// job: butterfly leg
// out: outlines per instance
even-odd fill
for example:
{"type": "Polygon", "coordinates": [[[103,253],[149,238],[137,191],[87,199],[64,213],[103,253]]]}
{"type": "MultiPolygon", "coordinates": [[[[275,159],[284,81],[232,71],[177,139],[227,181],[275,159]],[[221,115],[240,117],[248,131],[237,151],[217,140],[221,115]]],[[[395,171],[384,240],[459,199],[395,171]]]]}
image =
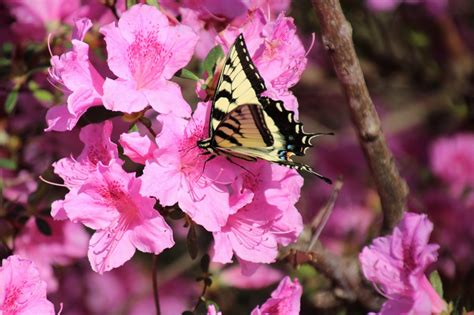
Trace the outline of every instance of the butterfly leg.
{"type": "Polygon", "coordinates": [[[238,166],[244,170],[249,173],[253,176],[255,176],[255,174],[254,174],[249,170],[243,166],[233,161],[230,157],[226,157],[227,160],[231,163],[238,166]]]}

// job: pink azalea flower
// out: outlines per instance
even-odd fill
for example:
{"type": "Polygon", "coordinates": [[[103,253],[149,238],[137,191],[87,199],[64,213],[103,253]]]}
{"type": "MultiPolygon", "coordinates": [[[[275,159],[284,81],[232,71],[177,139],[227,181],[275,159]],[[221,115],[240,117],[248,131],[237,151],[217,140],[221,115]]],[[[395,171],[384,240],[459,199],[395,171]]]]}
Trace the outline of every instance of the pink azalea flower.
{"type": "Polygon", "coordinates": [[[381,309],[380,314],[439,314],[447,305],[436,292],[429,282],[425,274],[426,269],[437,260],[437,250],[439,246],[435,244],[428,244],[429,237],[433,228],[432,224],[425,215],[410,213],[405,213],[403,219],[393,231],[392,235],[376,238],[371,245],[364,248],[359,257],[365,277],[376,285],[380,291],[388,300],[381,309]]]}
{"type": "Polygon", "coordinates": [[[34,1],[22,0],[5,0],[5,4],[15,18],[16,22],[12,26],[14,32],[23,39],[43,40],[46,34],[47,27],[51,28],[56,25],[57,26],[60,22],[71,21],[74,13],[78,11],[81,6],[81,0],[71,0],[67,1],[61,0],[38,0],[34,1]]]}
{"type": "Polygon", "coordinates": [[[218,312],[215,306],[215,305],[212,304],[208,306],[208,310],[207,315],[222,315],[222,312],[218,312]]]}
{"type": "Polygon", "coordinates": [[[52,292],[57,290],[58,284],[53,271],[53,265],[65,266],[70,264],[79,258],[85,257],[87,253],[89,236],[81,226],[67,221],[55,221],[51,219],[47,220],[52,230],[52,235],[46,236],[39,231],[35,223],[35,219],[31,218],[27,223],[20,234],[15,238],[15,254],[35,262],[40,272],[41,278],[47,282],[48,286],[48,292],[52,292]]]}
{"type": "Polygon", "coordinates": [[[102,88],[104,81],[102,77],[90,62],[88,57],[89,47],[83,40],[86,32],[92,27],[92,22],[88,19],[78,19],[75,24],[75,28],[73,32],[72,47],[70,51],[64,53],[60,56],[52,56],[51,61],[52,66],[49,71],[50,78],[56,84],[64,87],[67,98],[67,104],[53,107],[49,109],[46,118],[48,125],[47,132],[52,130],[59,131],[72,130],[81,116],[86,112],[88,108],[102,104],[102,88]]]}
{"type": "Polygon", "coordinates": [[[65,185],[70,189],[80,187],[88,177],[90,173],[95,170],[99,162],[105,165],[109,165],[113,161],[119,163],[123,163],[118,157],[117,147],[110,139],[113,125],[111,121],[106,121],[99,124],[91,124],[81,129],[79,137],[84,146],[82,151],[77,158],[70,157],[61,159],[53,164],[54,172],[60,176],[64,181],[65,185]]]}
{"type": "Polygon", "coordinates": [[[16,173],[2,169],[0,172],[3,187],[2,188],[2,194],[3,198],[15,203],[27,204],[29,195],[33,193],[37,188],[37,183],[30,173],[24,170],[19,171],[21,172],[16,173]]]}
{"type": "Polygon", "coordinates": [[[46,297],[46,283],[40,277],[37,267],[29,260],[23,259],[16,255],[3,259],[0,269],[0,313],[6,315],[25,315],[40,314],[45,315],[54,314],[54,306],[46,297]]]}
{"type": "Polygon", "coordinates": [[[283,275],[279,270],[263,265],[258,268],[257,271],[250,276],[246,276],[238,265],[235,265],[222,271],[219,277],[220,280],[227,285],[230,286],[241,289],[258,289],[266,287],[282,279],[283,275]]]}
{"type": "Polygon", "coordinates": [[[278,253],[278,244],[287,245],[296,240],[303,228],[302,219],[294,205],[298,200],[303,182],[302,178],[296,171],[264,161],[253,162],[245,165],[248,170],[243,176],[243,191],[249,190],[253,196],[252,202],[243,206],[235,213],[230,215],[226,223],[217,231],[213,232],[214,242],[214,249],[213,262],[230,263],[234,252],[242,264],[249,263],[270,263],[275,261],[278,253]]]}
{"type": "Polygon", "coordinates": [[[189,106],[183,98],[178,84],[169,81],[177,71],[184,67],[192,57],[197,40],[197,36],[189,27],[181,25],[172,26],[165,15],[153,6],[139,4],[131,8],[123,14],[117,24],[112,23],[101,28],[101,33],[105,34],[105,40],[107,44],[108,64],[113,73],[119,77],[114,80],[107,78],[104,85],[104,106],[111,110],[129,113],[142,111],[146,106],[151,105],[157,112],[165,114],[172,113],[181,117],[188,117],[191,111],[189,106]]]}
{"type": "Polygon", "coordinates": [[[275,315],[298,315],[300,312],[300,302],[303,290],[297,279],[293,281],[287,276],[282,280],[278,286],[272,293],[270,298],[261,306],[257,306],[251,313],[251,315],[264,315],[268,314],[275,315]]]}
{"type": "Polygon", "coordinates": [[[155,196],[163,206],[170,206],[178,203],[181,209],[191,217],[194,222],[201,225],[208,231],[217,231],[226,223],[229,215],[236,210],[231,204],[229,194],[231,185],[243,170],[237,166],[230,163],[223,157],[217,157],[208,161],[210,155],[204,155],[205,151],[197,147],[197,141],[206,138],[208,134],[205,125],[208,116],[209,104],[199,103],[190,121],[170,115],[160,115],[159,119],[163,126],[162,131],[157,138],[158,150],[154,150],[154,159],[147,161],[142,177],[143,183],[141,193],[148,196],[155,196]]]}
{"type": "MultiPolygon", "coordinates": [[[[106,121],[99,124],[91,124],[81,129],[79,137],[84,144],[84,148],[77,158],[70,157],[61,159],[53,164],[54,172],[64,180],[64,185],[71,190],[79,189],[87,179],[91,173],[95,171],[99,162],[104,165],[108,165],[112,162],[122,164],[123,162],[118,157],[117,147],[110,139],[112,131],[112,122],[106,121]]],[[[63,208],[63,200],[54,201],[52,205],[51,215],[56,219],[66,219],[67,217],[63,208]]]]}
{"type": "Polygon", "coordinates": [[[141,196],[139,192],[141,185],[141,180],[125,172],[117,162],[105,167],[99,163],[95,172],[91,173],[80,189],[71,191],[66,197],[64,204],[64,209],[68,217],[74,222],[80,222],[88,227],[96,230],[90,241],[88,256],[93,270],[100,273],[107,271],[120,266],[131,258],[137,249],[143,252],[158,254],[174,245],[171,228],[167,225],[163,218],[154,208],[154,199],[141,196]]]}
{"type": "Polygon", "coordinates": [[[457,195],[461,194],[465,189],[474,188],[474,134],[462,133],[454,136],[439,139],[432,145],[430,154],[431,166],[433,172],[451,186],[452,191],[457,195]]]}
{"type": "Polygon", "coordinates": [[[141,136],[138,132],[133,132],[131,133],[125,133],[121,134],[119,143],[120,142],[124,150],[124,154],[128,157],[133,161],[139,164],[145,164],[147,160],[153,159],[153,153],[157,148],[156,143],[152,141],[149,137],[145,136],[141,136]]]}
{"type": "Polygon", "coordinates": [[[269,21],[262,10],[257,10],[251,13],[245,24],[237,27],[231,25],[225,29],[217,40],[221,44],[228,50],[238,35],[242,32],[253,61],[261,74],[266,84],[267,90],[264,95],[277,99],[283,100],[286,107],[290,110],[297,111],[298,104],[296,99],[289,89],[295,85],[299,80],[307,64],[306,51],[296,33],[296,27],[291,17],[286,17],[281,13],[275,21],[269,21]]]}

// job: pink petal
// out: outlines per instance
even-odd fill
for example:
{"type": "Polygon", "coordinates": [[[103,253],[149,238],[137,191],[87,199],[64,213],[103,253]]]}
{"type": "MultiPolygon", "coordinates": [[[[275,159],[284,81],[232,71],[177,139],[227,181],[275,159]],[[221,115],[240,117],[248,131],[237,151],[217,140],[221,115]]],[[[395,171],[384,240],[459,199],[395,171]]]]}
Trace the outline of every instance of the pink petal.
{"type": "Polygon", "coordinates": [[[232,245],[228,237],[224,233],[216,232],[213,235],[214,241],[212,261],[225,264],[232,262],[233,251],[232,250],[232,245]]]}
{"type": "Polygon", "coordinates": [[[138,132],[134,132],[130,133],[125,133],[121,134],[119,142],[122,146],[124,150],[124,154],[128,157],[133,161],[140,164],[145,164],[147,160],[151,160],[153,157],[153,153],[157,148],[156,143],[152,141],[149,137],[145,136],[141,136],[138,132]]]}
{"type": "Polygon", "coordinates": [[[72,130],[77,123],[79,117],[70,113],[68,110],[67,105],[60,105],[58,106],[51,107],[48,111],[46,115],[46,119],[48,127],[44,131],[61,131],[72,130]]]}
{"type": "Polygon", "coordinates": [[[242,273],[241,267],[237,266],[233,266],[224,270],[221,274],[220,277],[221,280],[228,285],[238,288],[245,289],[259,289],[270,285],[280,280],[284,276],[279,270],[269,267],[265,265],[261,265],[251,276],[247,276],[242,273]]]}
{"type": "Polygon", "coordinates": [[[91,237],[88,256],[92,269],[100,274],[118,267],[122,266],[124,263],[132,258],[135,252],[135,248],[130,240],[131,231],[125,231],[121,236],[114,235],[110,235],[108,231],[98,231],[91,237]]]}
{"type": "Polygon", "coordinates": [[[118,23],[118,27],[124,38],[130,43],[134,41],[137,32],[152,33],[158,32],[161,33],[165,33],[161,36],[166,36],[167,30],[169,23],[167,17],[154,6],[139,4],[132,7],[123,14],[118,23]]]}
{"type": "Polygon", "coordinates": [[[179,188],[181,180],[180,175],[174,168],[165,167],[155,162],[147,163],[141,177],[142,182],[141,193],[146,196],[153,196],[159,199],[160,203],[164,206],[170,206],[175,204],[179,199],[179,188]],[[161,178],[165,178],[168,180],[157,180],[157,177],[161,178]]]}
{"type": "Polygon", "coordinates": [[[64,220],[68,219],[67,213],[65,212],[63,204],[64,202],[64,200],[55,200],[51,205],[51,216],[56,220],[64,220]]]}
{"type": "Polygon", "coordinates": [[[145,220],[139,225],[134,228],[131,237],[131,241],[136,248],[141,251],[151,253],[157,254],[161,253],[164,249],[174,247],[174,242],[171,228],[168,225],[160,215],[156,215],[154,218],[150,218],[145,220]]]}
{"type": "Polygon", "coordinates": [[[107,78],[104,84],[104,94],[103,98],[104,106],[108,109],[114,111],[120,111],[126,113],[131,113],[138,112],[142,110],[149,104],[143,92],[137,91],[132,81],[126,81],[119,79],[114,80],[107,78]]]}
{"type": "Polygon", "coordinates": [[[75,39],[82,41],[88,31],[93,25],[90,19],[86,18],[80,18],[75,21],[73,31],[72,38],[75,39]]]}
{"type": "Polygon", "coordinates": [[[192,57],[194,52],[195,47],[199,38],[195,32],[189,27],[184,25],[178,25],[172,28],[169,28],[167,36],[167,46],[169,46],[171,51],[173,55],[165,65],[163,72],[164,79],[171,79],[177,71],[184,67],[188,64],[192,57]]]}
{"type": "Polygon", "coordinates": [[[111,221],[115,219],[116,215],[115,213],[111,212],[109,206],[102,204],[101,199],[99,199],[93,195],[85,193],[79,193],[73,190],[66,195],[63,205],[65,211],[70,220],[74,222],[79,222],[93,229],[100,229],[107,228],[110,224],[111,221]]]}
{"type": "Polygon", "coordinates": [[[129,44],[123,37],[121,31],[116,27],[116,23],[114,22],[102,27],[100,31],[105,37],[106,46],[107,50],[107,63],[112,72],[120,78],[132,81],[133,77],[130,71],[129,64],[129,58],[127,53],[127,49],[129,44]]]}
{"type": "Polygon", "coordinates": [[[182,95],[180,86],[174,82],[166,81],[161,81],[159,84],[154,86],[153,89],[144,89],[142,90],[146,97],[150,105],[158,112],[164,114],[172,114],[181,117],[189,117],[191,113],[191,109],[187,102],[184,99],[182,95]]]}

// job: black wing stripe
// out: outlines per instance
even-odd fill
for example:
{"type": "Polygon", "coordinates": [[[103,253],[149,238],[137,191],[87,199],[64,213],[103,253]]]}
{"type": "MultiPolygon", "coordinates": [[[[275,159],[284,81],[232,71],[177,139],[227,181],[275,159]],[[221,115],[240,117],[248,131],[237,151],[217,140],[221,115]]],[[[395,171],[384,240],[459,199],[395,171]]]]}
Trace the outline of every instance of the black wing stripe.
{"type": "Polygon", "coordinates": [[[222,130],[216,128],[214,136],[214,140],[215,142],[219,142],[222,141],[215,138],[220,138],[226,141],[228,141],[237,146],[242,146],[242,144],[236,139],[231,135],[227,134],[222,130]]]}
{"type": "Polygon", "coordinates": [[[265,111],[273,120],[277,126],[281,134],[284,136],[286,144],[286,150],[300,156],[304,155],[306,150],[310,147],[312,147],[310,140],[316,135],[303,132],[303,124],[295,120],[293,111],[286,110],[281,101],[276,101],[267,97],[260,97],[259,99],[263,105],[265,111]]]}
{"type": "Polygon", "coordinates": [[[251,83],[253,88],[256,92],[258,96],[266,90],[265,84],[258,70],[253,63],[249,55],[247,47],[243,38],[242,33],[237,37],[235,47],[243,69],[248,79],[251,83]]]}
{"type": "Polygon", "coordinates": [[[254,106],[248,106],[249,109],[251,113],[255,124],[260,133],[263,140],[267,146],[272,146],[274,142],[273,136],[272,136],[270,131],[266,125],[265,122],[262,109],[260,106],[252,105],[254,106]]]}

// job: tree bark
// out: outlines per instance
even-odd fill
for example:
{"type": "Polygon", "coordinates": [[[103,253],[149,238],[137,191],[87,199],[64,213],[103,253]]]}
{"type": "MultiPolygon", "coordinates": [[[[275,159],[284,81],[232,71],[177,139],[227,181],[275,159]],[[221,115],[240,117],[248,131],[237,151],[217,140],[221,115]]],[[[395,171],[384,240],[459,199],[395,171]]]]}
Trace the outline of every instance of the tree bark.
{"type": "Polygon", "coordinates": [[[358,58],[355,51],[352,39],[352,28],[343,13],[339,0],[312,0],[313,6],[320,22],[322,42],[332,61],[334,69],[343,89],[352,121],[357,133],[359,141],[367,160],[380,198],[383,214],[383,228],[385,232],[390,231],[399,221],[403,215],[408,189],[406,183],[401,177],[395,164],[393,156],[387,145],[381,126],[380,120],[369,94],[358,58]]]}

